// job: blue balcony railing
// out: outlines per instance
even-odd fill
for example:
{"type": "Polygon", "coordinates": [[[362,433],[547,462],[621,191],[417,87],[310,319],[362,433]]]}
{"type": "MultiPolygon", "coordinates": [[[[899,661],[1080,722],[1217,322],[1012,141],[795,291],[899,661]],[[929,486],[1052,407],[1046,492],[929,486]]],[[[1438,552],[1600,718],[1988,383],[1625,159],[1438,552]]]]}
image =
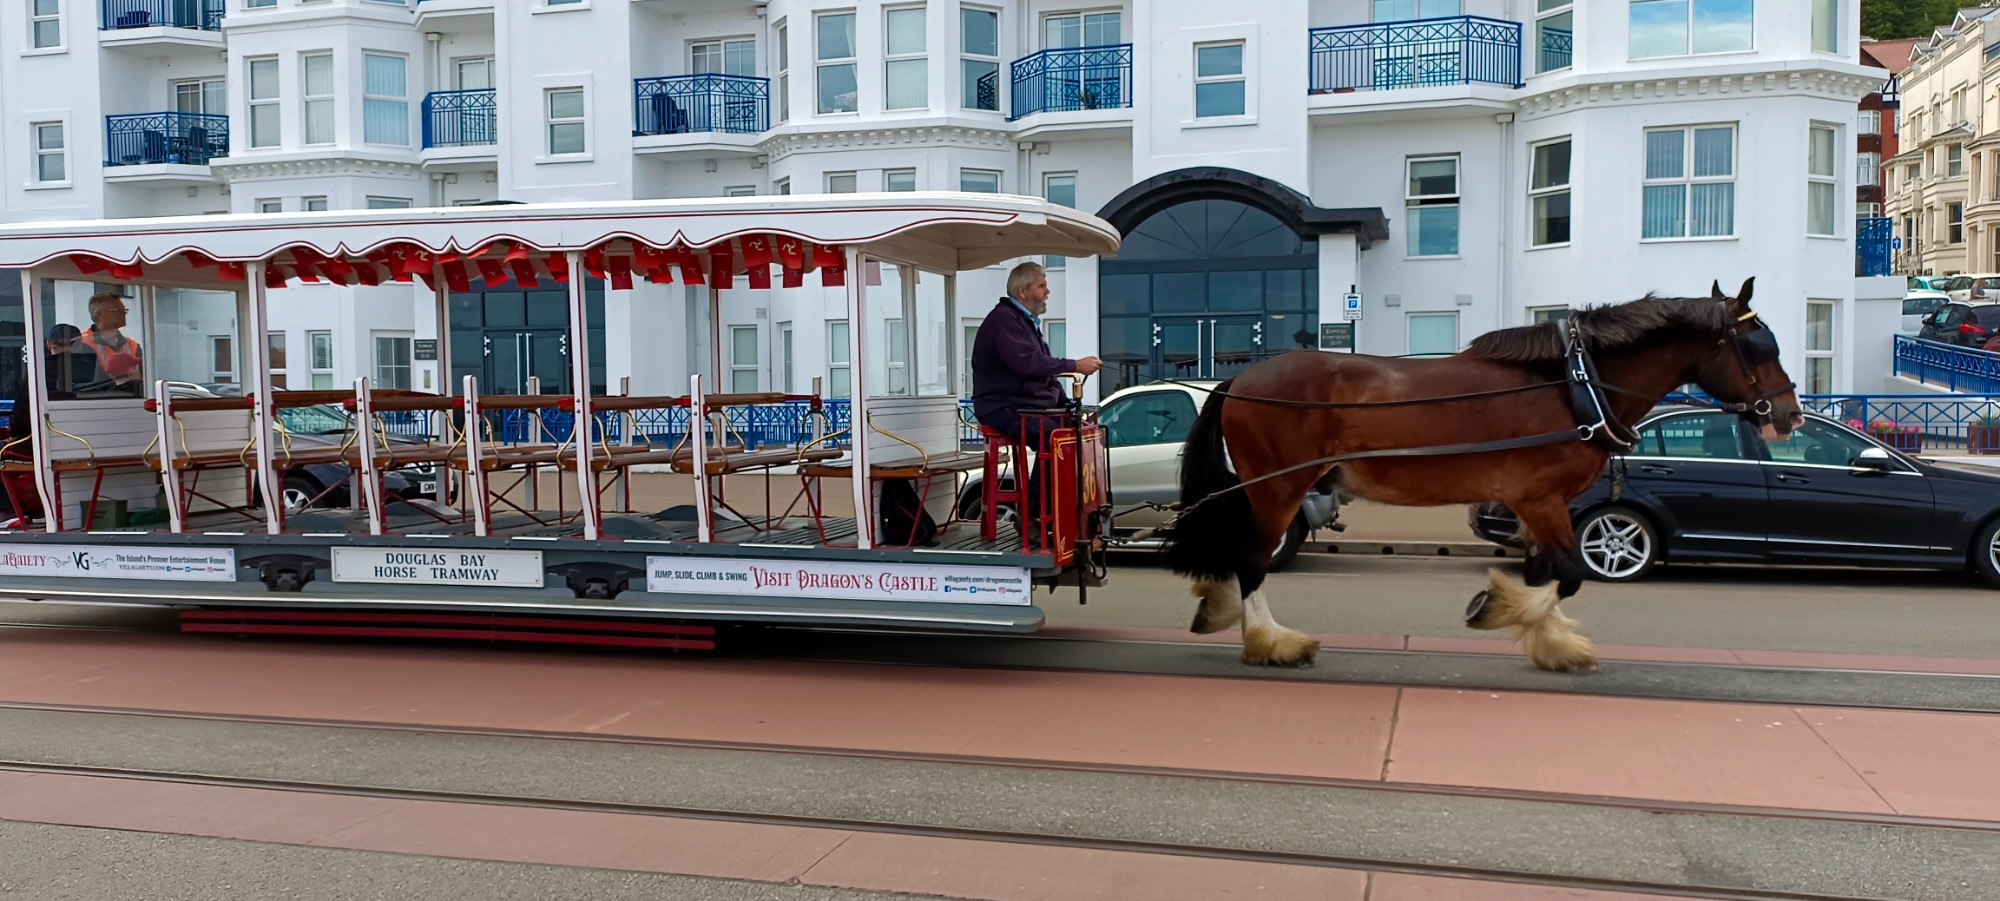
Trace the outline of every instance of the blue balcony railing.
{"type": "Polygon", "coordinates": [[[1923,383],[1945,388],[1951,391],[2000,394],[2000,353],[1920,339],[1905,335],[1895,335],[1893,350],[1895,373],[1923,383]]]}
{"type": "Polygon", "coordinates": [[[497,143],[497,93],[495,88],[432,92],[427,94],[423,102],[423,148],[487,145],[497,143]]]}
{"type": "Polygon", "coordinates": [[[1133,48],[1129,43],[1075,48],[1046,49],[1012,62],[1011,118],[1016,119],[1037,113],[1132,107],[1133,103],[1133,48]]]}
{"type": "Polygon", "coordinates": [[[106,31],[155,27],[170,27],[219,31],[225,11],[225,0],[100,0],[101,29],[106,31]]]}
{"type": "Polygon", "coordinates": [[[640,136],[717,132],[747,134],[761,133],[769,129],[769,80],[761,77],[715,74],[701,74],[636,79],[634,83],[635,116],[633,135],[640,136]]]}
{"type": "Polygon", "coordinates": [[[1522,83],[1522,28],[1519,23],[1474,16],[1458,16],[1397,22],[1312,29],[1309,38],[1310,92],[1323,93],[1422,87],[1478,83],[1517,87],[1522,83]]]}
{"type": "Polygon", "coordinates": [[[1856,277],[1892,275],[1893,241],[1892,219],[1887,217],[1862,217],[1856,219],[1856,277]]]}
{"type": "Polygon", "coordinates": [[[227,156],[229,143],[228,117],[221,115],[168,112],[106,116],[106,166],[170,164],[207,166],[213,158],[227,156]]]}

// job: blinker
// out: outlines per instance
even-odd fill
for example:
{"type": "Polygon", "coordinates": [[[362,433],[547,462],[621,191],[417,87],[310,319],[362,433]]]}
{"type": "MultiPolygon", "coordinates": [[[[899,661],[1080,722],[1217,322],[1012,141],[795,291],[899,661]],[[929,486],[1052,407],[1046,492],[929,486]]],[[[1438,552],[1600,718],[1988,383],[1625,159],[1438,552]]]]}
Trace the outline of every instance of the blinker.
{"type": "Polygon", "coordinates": [[[1775,333],[1768,329],[1761,328],[1747,333],[1738,335],[1735,339],[1738,348],[1744,359],[1749,365],[1754,366],[1775,362],[1781,356],[1775,333]]]}

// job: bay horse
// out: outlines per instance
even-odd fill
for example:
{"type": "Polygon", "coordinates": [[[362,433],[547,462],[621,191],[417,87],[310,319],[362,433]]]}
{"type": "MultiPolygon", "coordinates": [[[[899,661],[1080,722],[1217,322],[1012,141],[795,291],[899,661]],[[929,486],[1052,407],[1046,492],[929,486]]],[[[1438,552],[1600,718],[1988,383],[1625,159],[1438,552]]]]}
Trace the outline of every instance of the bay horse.
{"type": "Polygon", "coordinates": [[[1255,666],[1311,663],[1319,642],[1274,620],[1263,590],[1268,562],[1309,489],[1330,474],[1344,494],[1396,506],[1464,505],[1496,500],[1520,518],[1527,552],[1521,579],[1490,569],[1487,589],[1475,595],[1465,620],[1472,629],[1511,630],[1537,668],[1582,672],[1597,668],[1595,649],[1556,605],[1577,592],[1586,576],[1568,505],[1605,472],[1608,458],[1637,440],[1630,427],[1677,387],[1693,384],[1775,440],[1784,440],[1804,419],[1792,381],[1779,364],[1775,334],[1751,311],[1752,278],[1731,298],[1712,283],[1710,298],[1654,297],[1576,311],[1567,321],[1490,331],[1446,358],[1391,358],[1307,350],[1264,359],[1212,390],[1186,441],[1178,517],[1168,528],[1163,554],[1174,572],[1189,577],[1200,603],[1190,630],[1210,634],[1241,623],[1244,661],[1255,666]]]}

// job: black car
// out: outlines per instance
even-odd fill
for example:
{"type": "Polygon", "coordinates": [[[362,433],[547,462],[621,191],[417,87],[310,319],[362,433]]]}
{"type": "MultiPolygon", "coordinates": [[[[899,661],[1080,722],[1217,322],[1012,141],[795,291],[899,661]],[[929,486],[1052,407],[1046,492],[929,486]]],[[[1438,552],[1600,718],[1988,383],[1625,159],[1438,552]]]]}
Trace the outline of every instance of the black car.
{"type": "MultiPolygon", "coordinates": [[[[1617,465],[1570,505],[1584,559],[1597,579],[1623,582],[1641,578],[1662,563],[1721,563],[1854,565],[1971,570],[1990,585],[2000,588],[2000,469],[1921,461],[1899,452],[1835,420],[1812,413],[1787,442],[1767,443],[1735,415],[1700,407],[1669,405],[1655,408],[1639,428],[1640,444],[1624,461],[1624,483],[1616,501],[1610,496],[1617,465]]],[[[1471,508],[1471,527],[1482,539],[1519,548],[1519,520],[1503,505],[1488,503],[1471,508]]]]}
{"type": "Polygon", "coordinates": [[[2000,303],[1983,303],[1973,304],[1951,301],[1922,319],[1917,338],[1961,346],[1979,348],[1996,335],[2000,335],[2000,303]]]}
{"type": "MultiPolygon", "coordinates": [[[[353,480],[349,476],[349,467],[342,463],[316,463],[293,467],[283,474],[283,492],[287,512],[296,511],[317,497],[317,507],[340,507],[348,505],[353,480]]],[[[339,447],[347,440],[350,413],[335,405],[314,405],[302,407],[278,408],[277,415],[293,448],[339,447]]],[[[420,463],[382,473],[384,489],[391,495],[409,499],[439,500],[440,474],[430,463],[420,463]]],[[[424,439],[391,434],[387,440],[392,445],[422,445],[424,439]]]]}

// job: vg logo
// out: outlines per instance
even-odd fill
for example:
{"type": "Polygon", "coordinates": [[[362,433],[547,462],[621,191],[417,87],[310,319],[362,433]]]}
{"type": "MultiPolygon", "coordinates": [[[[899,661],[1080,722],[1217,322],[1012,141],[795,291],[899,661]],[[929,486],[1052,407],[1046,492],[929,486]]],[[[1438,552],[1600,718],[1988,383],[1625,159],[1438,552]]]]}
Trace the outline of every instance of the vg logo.
{"type": "Polygon", "coordinates": [[[92,563],[87,552],[83,552],[79,551],[72,554],[72,565],[77,569],[81,571],[90,571],[92,563]]]}

